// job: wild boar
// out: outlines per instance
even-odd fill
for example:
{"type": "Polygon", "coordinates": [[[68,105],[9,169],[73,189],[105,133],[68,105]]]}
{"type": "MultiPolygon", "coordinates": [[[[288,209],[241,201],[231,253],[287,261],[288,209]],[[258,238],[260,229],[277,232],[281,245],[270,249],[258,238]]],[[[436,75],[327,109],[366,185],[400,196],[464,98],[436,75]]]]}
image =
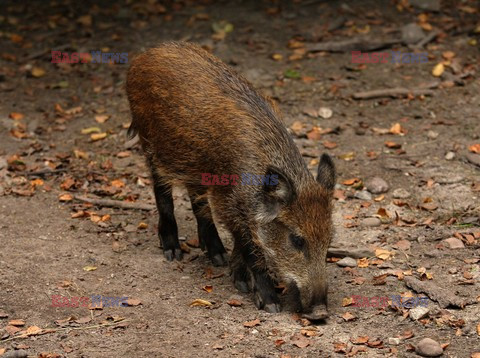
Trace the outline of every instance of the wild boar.
{"type": "Polygon", "coordinates": [[[323,319],[326,315],[327,294],[326,255],[332,234],[332,196],[336,175],[332,159],[325,153],[320,158],[316,180],[311,174],[293,140],[287,131],[273,102],[257,92],[250,83],[221,61],[197,45],[179,42],[169,42],[149,50],[135,58],[128,71],[126,87],[132,115],[132,122],[129,132],[130,136],[138,135],[153,178],[155,196],[159,214],[159,234],[166,260],[182,259],[171,191],[172,185],[181,184],[187,188],[197,222],[199,241],[215,265],[227,265],[228,257],[212,218],[212,214],[231,232],[234,242],[230,263],[234,284],[242,293],[253,289],[255,306],[270,312],[279,312],[280,300],[275,289],[276,282],[284,282],[294,299],[294,308],[310,319],[323,319]],[[278,178],[273,186],[270,182],[262,185],[202,185],[202,173],[237,175],[247,173],[278,178]]]}

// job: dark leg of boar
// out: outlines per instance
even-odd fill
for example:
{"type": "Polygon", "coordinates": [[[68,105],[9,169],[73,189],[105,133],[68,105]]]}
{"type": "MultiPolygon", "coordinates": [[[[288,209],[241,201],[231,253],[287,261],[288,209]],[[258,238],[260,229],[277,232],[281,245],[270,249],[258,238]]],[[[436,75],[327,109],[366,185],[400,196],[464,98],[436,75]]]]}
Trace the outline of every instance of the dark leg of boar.
{"type": "Polygon", "coordinates": [[[163,183],[161,178],[152,170],[152,174],[154,185],[154,191],[157,208],[159,213],[158,234],[161,241],[165,258],[170,262],[174,259],[181,260],[183,256],[178,239],[178,230],[176,221],[174,215],[174,207],[172,194],[170,185],[163,183]]]}
{"type": "Polygon", "coordinates": [[[242,249],[240,246],[240,241],[235,240],[234,245],[230,259],[231,275],[234,285],[239,291],[243,293],[247,293],[250,291],[251,279],[247,266],[243,258],[242,253],[242,249]]]}
{"type": "Polygon", "coordinates": [[[207,199],[203,197],[199,198],[197,194],[190,194],[190,198],[193,211],[197,221],[197,229],[199,240],[202,250],[206,248],[210,259],[215,266],[226,266],[228,262],[226,251],[223,245],[211,216],[211,214],[207,199]]]}

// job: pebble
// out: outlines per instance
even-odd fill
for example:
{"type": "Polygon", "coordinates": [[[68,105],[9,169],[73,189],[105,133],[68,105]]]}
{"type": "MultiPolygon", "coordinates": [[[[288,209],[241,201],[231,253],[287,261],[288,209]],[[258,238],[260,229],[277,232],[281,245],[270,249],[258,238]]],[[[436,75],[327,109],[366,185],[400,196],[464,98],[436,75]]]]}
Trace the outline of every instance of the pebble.
{"type": "Polygon", "coordinates": [[[379,194],[384,193],[388,191],[389,187],[388,183],[383,179],[378,177],[374,177],[369,179],[365,182],[365,186],[370,193],[375,194],[379,194]]]}
{"type": "Polygon", "coordinates": [[[391,345],[395,345],[395,346],[400,344],[401,343],[401,339],[399,338],[393,337],[389,337],[388,340],[388,344],[391,345]]]}
{"type": "Polygon", "coordinates": [[[372,200],[372,194],[369,192],[365,190],[361,190],[363,191],[359,191],[355,192],[354,197],[358,199],[365,200],[372,200]]]}
{"type": "Polygon", "coordinates": [[[480,156],[479,154],[471,153],[467,153],[466,155],[466,159],[471,163],[475,165],[480,166],[480,156]]]}
{"type": "Polygon", "coordinates": [[[424,357],[437,357],[442,355],[443,354],[443,350],[439,343],[429,338],[423,338],[418,344],[416,348],[416,353],[424,357]]]}
{"type": "Polygon", "coordinates": [[[455,153],[450,151],[451,152],[447,152],[445,156],[445,159],[451,161],[449,160],[453,160],[455,157],[455,153]]]}
{"type": "Polygon", "coordinates": [[[437,183],[442,184],[451,184],[458,183],[464,180],[465,179],[463,176],[452,173],[452,174],[447,175],[440,177],[436,177],[435,180],[437,183]]]}
{"type": "Polygon", "coordinates": [[[323,118],[324,119],[328,119],[332,117],[333,113],[333,112],[330,108],[324,107],[320,107],[318,111],[319,116],[323,118]]]}
{"type": "Polygon", "coordinates": [[[377,227],[381,225],[381,220],[375,217],[369,217],[371,218],[366,218],[362,220],[362,224],[363,226],[372,227],[377,227]]]}
{"type": "Polygon", "coordinates": [[[344,258],[336,262],[337,265],[341,267],[355,267],[357,266],[357,262],[354,258],[348,257],[344,257],[344,258]]]}
{"type": "Polygon", "coordinates": [[[447,239],[445,239],[444,242],[447,243],[450,249],[456,249],[465,248],[464,244],[460,239],[453,237],[447,239]]]}
{"type": "Polygon", "coordinates": [[[410,197],[411,195],[408,191],[402,188],[398,188],[393,191],[393,197],[397,199],[406,199],[410,197]]]}
{"type": "Polygon", "coordinates": [[[410,0],[409,2],[412,6],[423,10],[432,11],[440,11],[441,7],[440,0],[410,0]]]}
{"type": "Polygon", "coordinates": [[[436,139],[439,135],[439,133],[432,130],[429,130],[427,133],[427,137],[430,139],[436,139]]]}
{"type": "Polygon", "coordinates": [[[426,307],[418,306],[409,311],[409,316],[414,320],[418,320],[427,316],[430,310],[426,307]]]}
{"type": "Polygon", "coordinates": [[[417,43],[425,37],[425,34],[423,30],[420,26],[415,23],[409,23],[401,28],[402,39],[403,43],[408,44],[415,44],[417,43]]]}

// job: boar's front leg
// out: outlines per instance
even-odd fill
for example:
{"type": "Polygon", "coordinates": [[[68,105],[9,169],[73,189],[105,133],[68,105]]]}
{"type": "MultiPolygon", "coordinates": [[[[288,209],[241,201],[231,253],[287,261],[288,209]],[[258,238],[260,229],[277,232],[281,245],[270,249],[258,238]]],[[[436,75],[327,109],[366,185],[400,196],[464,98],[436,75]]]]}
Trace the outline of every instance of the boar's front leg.
{"type": "Polygon", "coordinates": [[[153,174],[154,188],[154,192],[159,216],[158,231],[158,235],[161,241],[165,258],[170,262],[174,259],[181,260],[183,256],[178,239],[178,230],[176,221],[174,215],[174,207],[173,198],[170,185],[163,183],[161,178],[152,170],[153,174]]]}
{"type": "MultiPolygon", "coordinates": [[[[271,277],[266,267],[265,261],[260,251],[251,240],[239,234],[234,233],[235,245],[238,245],[245,265],[250,273],[253,283],[254,303],[258,309],[263,309],[270,313],[276,313],[280,312],[280,302],[277,294],[275,290],[275,282],[271,277]]],[[[237,273],[237,278],[242,277],[242,271],[233,272],[234,278],[237,273]]],[[[239,286],[236,282],[235,286],[239,286]]]]}

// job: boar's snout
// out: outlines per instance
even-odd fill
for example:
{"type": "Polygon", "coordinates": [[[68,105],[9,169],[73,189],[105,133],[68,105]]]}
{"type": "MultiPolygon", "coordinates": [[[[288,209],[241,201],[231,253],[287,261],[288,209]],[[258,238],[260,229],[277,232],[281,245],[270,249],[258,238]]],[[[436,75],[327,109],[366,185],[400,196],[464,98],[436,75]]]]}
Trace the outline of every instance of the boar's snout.
{"type": "Polygon", "coordinates": [[[302,317],[306,318],[310,320],[322,320],[326,319],[329,315],[327,309],[327,289],[326,284],[321,284],[317,290],[312,291],[310,287],[302,291],[300,288],[300,295],[302,303],[302,317]]]}
{"type": "Polygon", "coordinates": [[[311,310],[311,312],[305,313],[302,314],[302,317],[313,321],[326,319],[329,315],[327,310],[326,305],[322,304],[314,306],[311,310]]]}

